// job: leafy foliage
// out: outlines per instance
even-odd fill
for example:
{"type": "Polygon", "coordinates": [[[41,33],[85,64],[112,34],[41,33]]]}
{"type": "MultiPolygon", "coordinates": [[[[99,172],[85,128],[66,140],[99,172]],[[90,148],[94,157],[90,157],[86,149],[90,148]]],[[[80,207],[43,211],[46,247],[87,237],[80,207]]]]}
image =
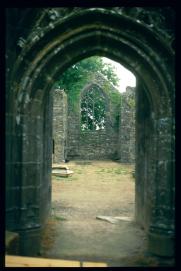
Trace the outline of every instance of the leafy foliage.
{"type": "Polygon", "coordinates": [[[117,86],[118,82],[118,78],[114,70],[114,67],[110,64],[105,64],[101,58],[96,56],[92,56],[94,57],[87,58],[71,66],[67,71],[62,74],[60,79],[58,83],[58,86],[68,90],[72,88],[72,85],[76,83],[80,80],[82,82],[83,78],[87,78],[90,74],[91,73],[99,72],[103,74],[113,85],[117,86]]]}
{"type": "Polygon", "coordinates": [[[64,89],[66,93],[67,91],[69,101],[72,105],[75,110],[77,109],[76,106],[78,106],[79,94],[81,90],[85,85],[85,84],[93,78],[95,73],[99,72],[100,73],[111,82],[114,86],[118,86],[118,78],[113,66],[110,64],[105,64],[101,58],[97,56],[92,56],[94,57],[87,58],[73,65],[69,68],[61,75],[60,79],[57,83],[56,81],[55,87],[57,87],[61,89],[64,89]]]}

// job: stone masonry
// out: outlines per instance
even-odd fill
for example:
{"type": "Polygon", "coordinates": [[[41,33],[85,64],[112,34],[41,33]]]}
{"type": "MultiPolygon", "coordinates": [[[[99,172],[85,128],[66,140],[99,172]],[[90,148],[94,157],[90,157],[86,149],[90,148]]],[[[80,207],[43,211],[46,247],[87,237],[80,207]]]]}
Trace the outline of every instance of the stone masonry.
{"type": "Polygon", "coordinates": [[[53,163],[59,163],[65,161],[66,157],[67,136],[67,97],[66,93],[63,90],[57,89],[54,90],[53,99],[53,163]]]}
{"type": "Polygon", "coordinates": [[[104,93],[106,106],[106,120],[105,129],[101,130],[85,131],[81,131],[81,119],[80,110],[78,112],[74,112],[70,106],[68,106],[68,154],[67,152],[68,159],[83,159],[87,160],[116,159],[118,155],[117,150],[118,136],[119,130],[117,126],[116,117],[119,118],[119,112],[120,102],[115,103],[111,98],[110,93],[115,93],[116,97],[121,98],[121,96],[116,88],[105,79],[100,73],[95,75],[94,79],[88,82],[87,83],[81,93],[79,101],[79,108],[80,108],[81,96],[84,92],[86,90],[95,85],[100,88],[100,91],[104,93]]]}
{"type": "MultiPolygon", "coordinates": [[[[66,95],[65,92],[59,90],[55,90],[54,101],[53,137],[54,143],[53,163],[58,163],[64,161],[66,158],[71,159],[77,159],[94,160],[109,159],[118,160],[124,163],[135,163],[135,92],[134,88],[128,87],[126,92],[121,94],[120,97],[121,104],[117,108],[109,97],[109,108],[107,105],[107,118],[106,129],[95,131],[81,131],[80,124],[81,121],[80,112],[75,113],[69,104],[67,109],[66,95]],[[115,116],[119,119],[118,127],[113,127],[116,121],[115,116]],[[67,140],[67,135],[68,137],[68,143],[67,140]]],[[[88,82],[87,86],[90,87],[96,83],[104,88],[106,83],[109,87],[111,91],[117,91],[106,79],[99,75],[95,80],[88,82]]],[[[107,100],[109,96],[107,95],[107,100]]]]}
{"type": "Polygon", "coordinates": [[[135,163],[135,89],[130,87],[127,87],[125,93],[122,93],[121,106],[120,122],[119,129],[119,141],[120,139],[119,146],[119,153],[120,161],[123,163],[135,163]]]}

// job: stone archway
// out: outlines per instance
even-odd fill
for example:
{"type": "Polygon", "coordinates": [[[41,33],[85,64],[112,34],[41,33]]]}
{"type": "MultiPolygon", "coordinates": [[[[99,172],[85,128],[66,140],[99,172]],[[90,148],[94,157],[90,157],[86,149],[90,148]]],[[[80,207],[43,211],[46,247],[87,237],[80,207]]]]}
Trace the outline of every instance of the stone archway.
{"type": "Polygon", "coordinates": [[[148,247],[150,251],[158,255],[168,256],[173,255],[174,221],[174,135],[173,131],[174,121],[174,58],[172,50],[161,37],[144,24],[124,15],[119,11],[100,8],[89,8],[85,9],[79,9],[61,16],[54,14],[57,19],[46,25],[46,10],[39,16],[35,17],[35,28],[29,31],[27,39],[23,44],[23,49],[17,55],[12,71],[8,77],[7,90],[7,134],[8,138],[7,153],[7,166],[6,189],[7,193],[6,214],[7,228],[19,232],[21,239],[21,253],[26,254],[33,254],[38,247],[41,228],[45,222],[50,209],[51,199],[51,162],[52,144],[51,140],[52,132],[52,88],[53,84],[64,70],[75,62],[92,55],[105,56],[123,64],[132,71],[138,77],[138,84],[136,96],[137,102],[136,125],[136,208],[135,217],[138,223],[143,226],[148,233],[149,241],[148,247]]]}

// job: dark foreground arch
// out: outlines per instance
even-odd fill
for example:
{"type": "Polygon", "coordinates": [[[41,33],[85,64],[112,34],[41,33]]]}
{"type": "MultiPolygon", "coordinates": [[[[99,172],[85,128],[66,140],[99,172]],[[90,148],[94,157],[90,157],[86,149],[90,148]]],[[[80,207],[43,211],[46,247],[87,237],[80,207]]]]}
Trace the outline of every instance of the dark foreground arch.
{"type": "Polygon", "coordinates": [[[174,55],[172,50],[162,38],[144,24],[113,10],[98,8],[89,8],[72,12],[64,17],[59,17],[47,25],[45,19],[41,21],[38,15],[32,17],[37,29],[34,33],[28,21],[26,27],[29,34],[20,49],[18,46],[16,54],[12,55],[12,29],[16,28],[9,19],[7,30],[7,85],[7,119],[6,123],[7,143],[6,156],[7,160],[6,189],[6,228],[20,233],[21,239],[21,254],[27,255],[34,254],[38,251],[40,232],[49,214],[51,203],[51,172],[52,88],[54,83],[65,69],[81,59],[94,55],[105,56],[123,64],[137,76],[138,82],[136,97],[137,108],[136,119],[136,202],[135,218],[148,234],[148,249],[155,254],[163,256],[173,256],[174,250],[174,119],[174,55]]]}

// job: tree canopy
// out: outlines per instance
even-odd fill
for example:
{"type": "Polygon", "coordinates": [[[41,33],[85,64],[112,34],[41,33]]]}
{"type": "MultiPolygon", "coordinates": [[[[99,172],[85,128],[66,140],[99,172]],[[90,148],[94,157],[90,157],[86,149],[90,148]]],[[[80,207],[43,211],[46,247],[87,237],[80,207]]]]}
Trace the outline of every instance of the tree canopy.
{"type": "Polygon", "coordinates": [[[81,90],[82,90],[87,83],[94,79],[96,73],[102,74],[115,88],[118,84],[119,80],[114,68],[115,67],[110,64],[104,63],[101,57],[95,56],[93,56],[76,63],[69,68],[62,74],[61,75],[59,80],[55,83],[55,87],[57,88],[64,89],[68,96],[69,106],[71,106],[72,110],[79,110],[78,106],[79,104],[78,102],[80,97],[79,95],[81,90]]]}
{"type": "Polygon", "coordinates": [[[79,86],[82,82],[84,84],[85,80],[90,79],[92,73],[98,72],[102,74],[107,79],[115,86],[119,85],[118,84],[118,77],[113,66],[110,64],[104,63],[101,57],[95,56],[93,56],[85,59],[73,65],[69,68],[61,75],[60,79],[56,84],[57,87],[65,89],[66,92],[76,88],[77,83],[79,86]]]}

